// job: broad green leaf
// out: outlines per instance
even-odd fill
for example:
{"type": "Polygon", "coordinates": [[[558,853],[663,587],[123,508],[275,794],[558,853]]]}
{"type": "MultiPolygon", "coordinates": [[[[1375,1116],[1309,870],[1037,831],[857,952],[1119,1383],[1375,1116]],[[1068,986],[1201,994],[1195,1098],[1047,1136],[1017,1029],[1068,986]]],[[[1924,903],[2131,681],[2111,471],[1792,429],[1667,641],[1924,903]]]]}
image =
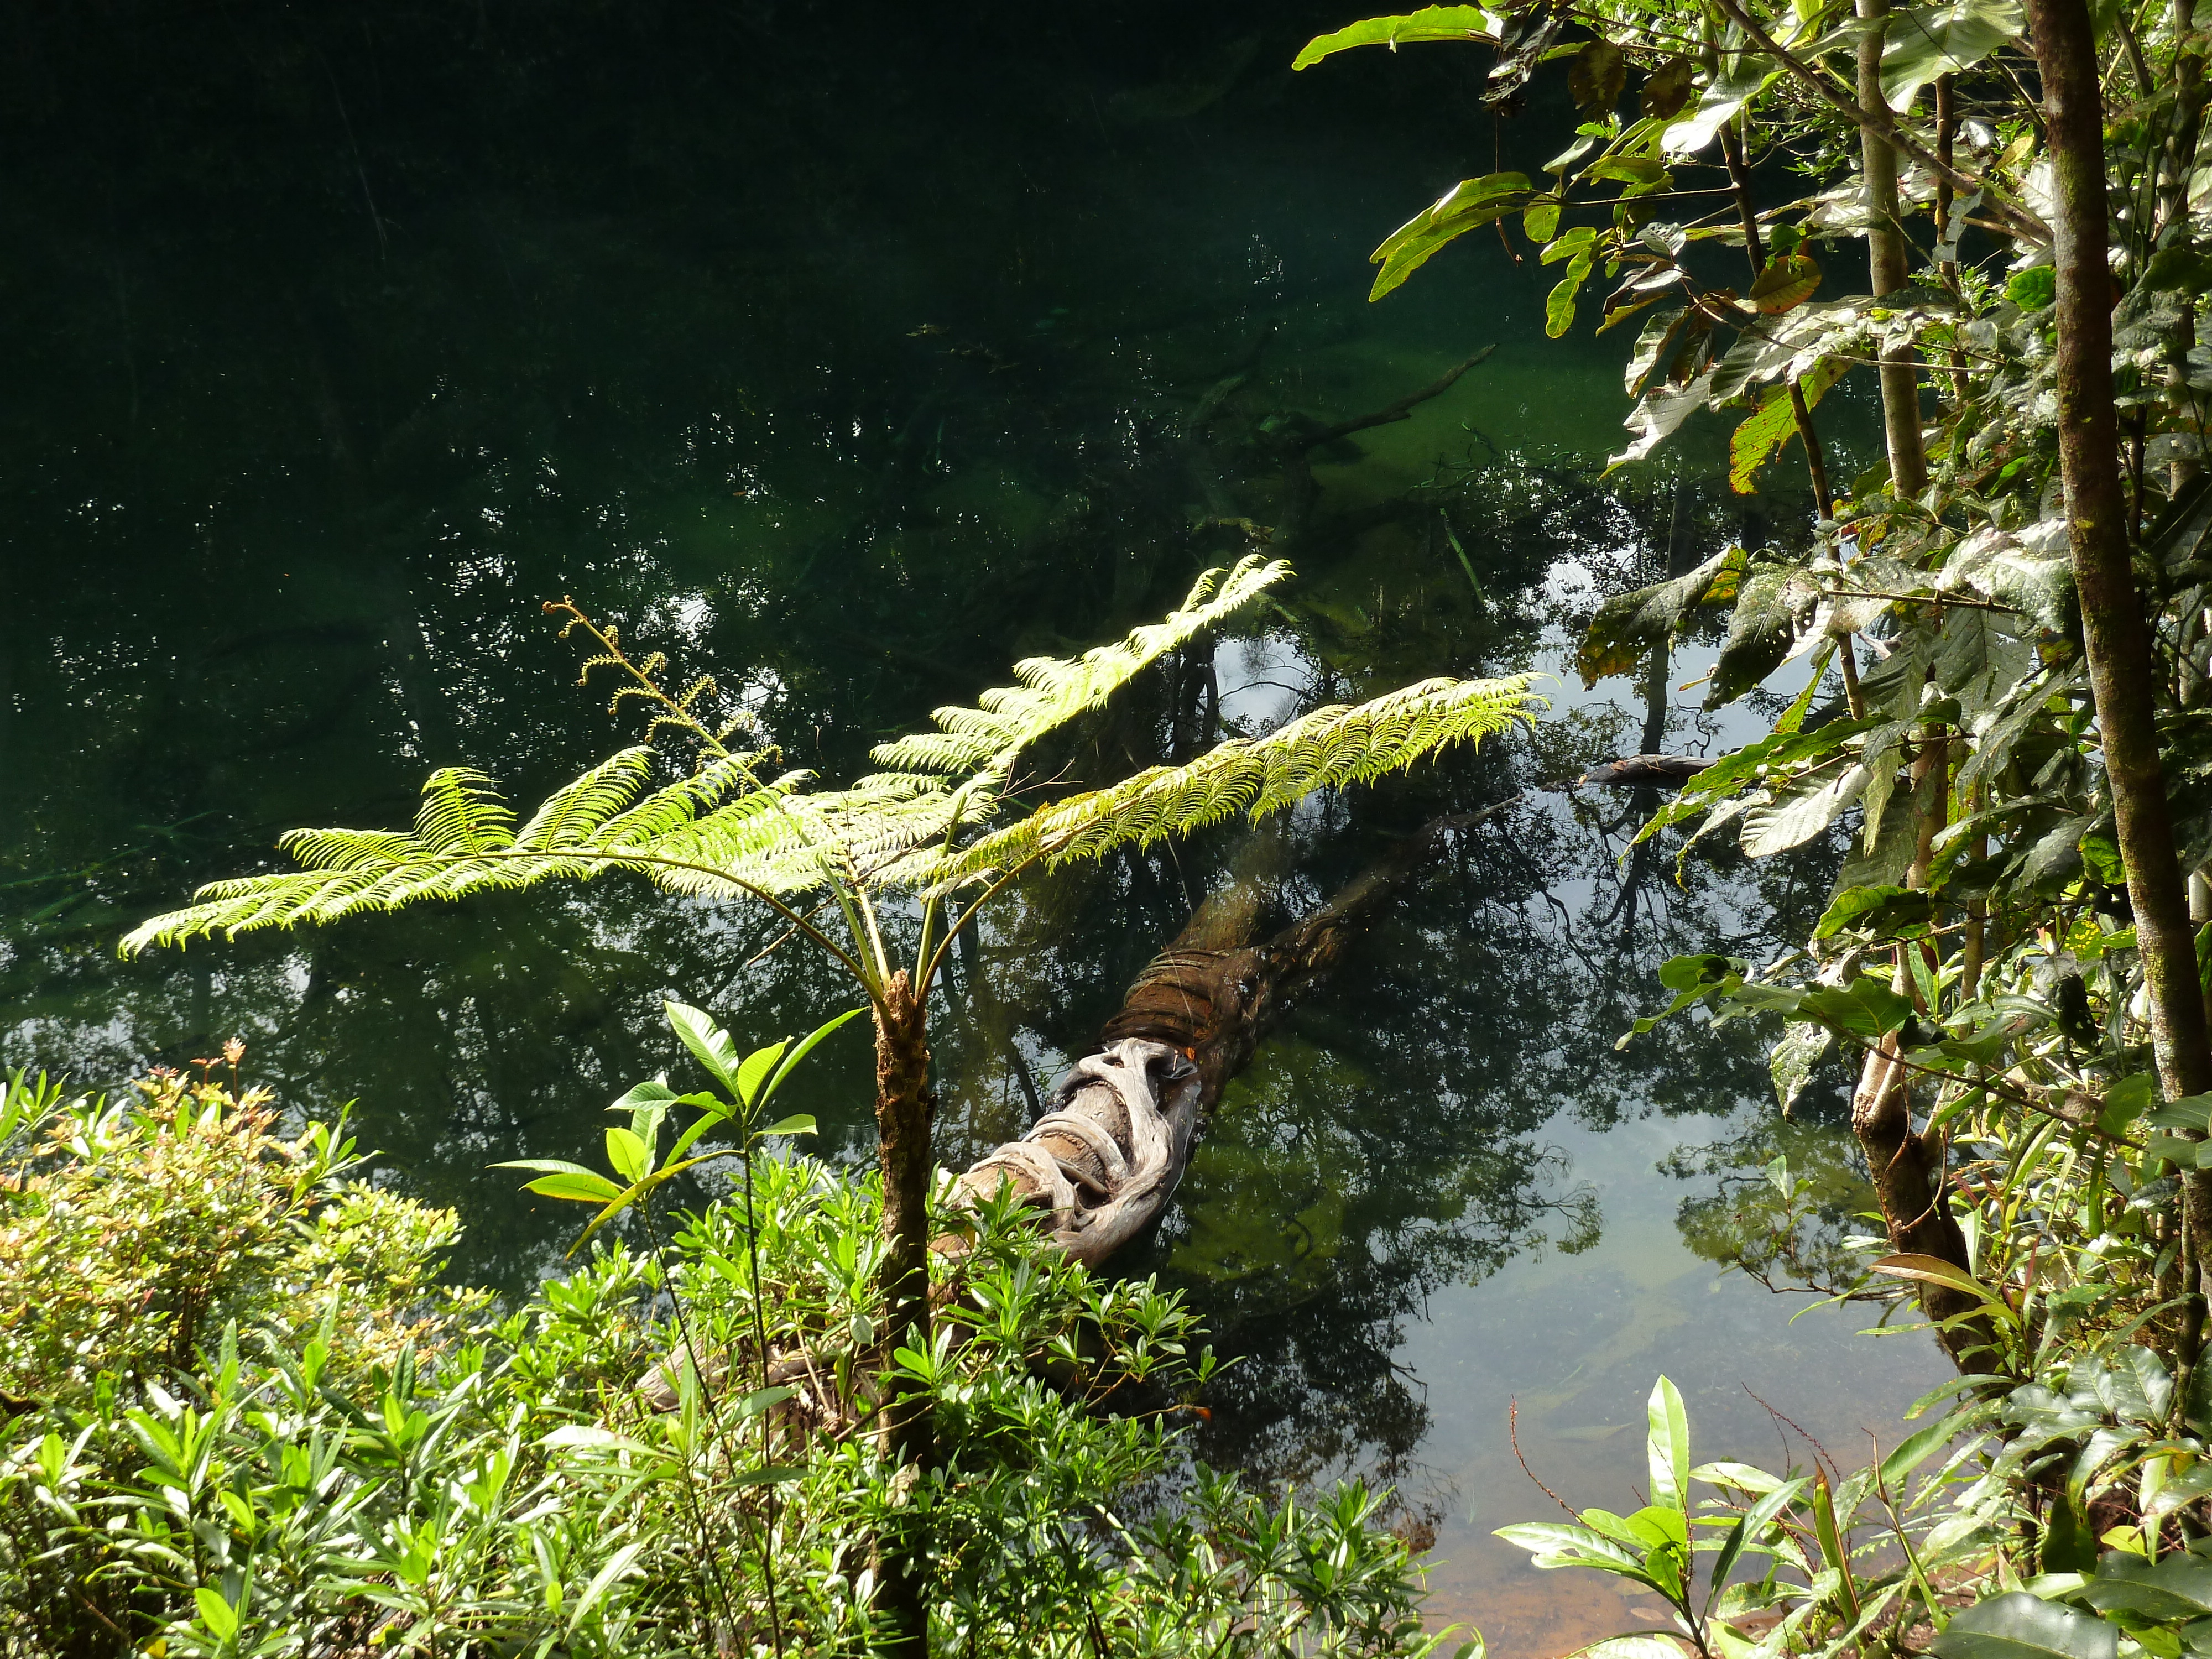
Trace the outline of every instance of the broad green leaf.
{"type": "Polygon", "coordinates": [[[2121,1551],[2106,1553],[2081,1593],[2081,1598],[2100,1611],[2121,1611],[2161,1623],[2181,1623],[2212,1613],[2212,1560],[2179,1550],[2166,1555],[2154,1565],[2121,1551]]]}
{"type": "Polygon", "coordinates": [[[1820,597],[1818,588],[1792,564],[1765,562],[1753,568],[1746,576],[1731,616],[1729,631],[1709,683],[1704,706],[1709,710],[1724,707],[1758,686],[1791,654],[1801,622],[1820,597]]]}
{"type": "Polygon", "coordinates": [[[817,1119],[811,1115],[798,1114],[790,1115],[769,1127],[755,1132],[761,1137],[794,1134],[812,1134],[817,1133],[817,1119]]]}
{"type": "Polygon", "coordinates": [[[573,1256],[601,1230],[630,1206],[683,1171],[707,1159],[695,1158],[683,1162],[669,1164],[626,1188],[604,1207],[572,1244],[566,1255],[573,1256]]]}
{"type": "Polygon", "coordinates": [[[1881,1461],[1881,1476],[1883,1487],[1894,1498],[1902,1498],[1904,1480],[1931,1454],[1944,1446],[1960,1432],[1957,1424],[1947,1418],[1914,1432],[1881,1461]]]}
{"type": "Polygon", "coordinates": [[[1565,1523],[1534,1522],[1516,1524],[1496,1529],[1495,1535],[1532,1553],[1534,1565],[1544,1568],[1586,1567],[1610,1572],[1650,1584],[1653,1582],[1639,1553],[1587,1528],[1565,1523]]]}
{"type": "Polygon", "coordinates": [[[669,1024],[684,1043],[708,1071],[741,1101],[744,1097],[737,1081],[741,1060],[729,1035],[703,1011],[671,1000],[663,1004],[669,1024]]]}
{"type": "Polygon", "coordinates": [[[523,1159],[500,1162],[487,1167],[528,1170],[549,1173],[596,1175],[588,1167],[571,1161],[551,1159],[523,1159]]]}
{"type": "Polygon", "coordinates": [[[1370,294],[1370,301],[1379,300],[1395,289],[1443,246],[1459,236],[1524,206],[1529,190],[1528,178],[1519,173],[1501,173],[1462,181],[1394,233],[1370,255],[1370,262],[1382,265],[1370,294]]]}
{"type": "Polygon", "coordinates": [[[1645,458],[1699,409],[1706,406],[1712,377],[1709,371],[1683,386],[1664,385],[1646,392],[1623,423],[1634,438],[1627,448],[1607,459],[1607,471],[1645,458]]]}
{"type": "Polygon", "coordinates": [[[1681,1509],[1650,1504],[1623,1518],[1626,1527],[1647,1547],[1671,1546],[1686,1547],[1689,1540],[1686,1515],[1681,1509]]]}
{"type": "Polygon", "coordinates": [[[1693,113],[1668,127],[1662,143],[1667,152],[1680,155],[1694,154],[1712,143],[1721,126],[1784,71],[1780,64],[1756,52],[1742,52],[1723,59],[1724,69],[1709,85],[1693,113]]]}
{"type": "Polygon", "coordinates": [[[605,1131],[605,1146],[610,1164],[626,1181],[634,1183],[643,1179],[649,1169],[649,1155],[644,1140],[630,1129],[612,1126],[605,1131]]]}
{"type": "Polygon", "coordinates": [[[1524,210],[1522,222],[1524,235],[1533,243],[1542,244],[1550,241],[1556,233],[1561,204],[1556,198],[1544,198],[1533,202],[1524,210]]]}
{"type": "Polygon", "coordinates": [[[1647,1405],[1648,1428],[1647,1451],[1652,1504],[1686,1514],[1690,1474],[1689,1431],[1686,1412],[1678,1388],[1662,1375],[1656,1382],[1647,1405]]]}
{"type": "Polygon", "coordinates": [[[2024,32],[2022,8],[2014,0],[1945,0],[1941,3],[1915,7],[1891,13],[1879,71],[1882,94],[1893,110],[1904,111],[1924,85],[1942,76],[1955,74],[1978,63],[2024,32]]]}
{"type": "Polygon", "coordinates": [[[1293,61],[1293,70],[1302,70],[1334,53],[1359,46],[1378,45],[1395,50],[1401,43],[1451,41],[1496,43],[1499,38],[1498,19],[1478,6],[1432,6],[1412,14],[1366,19],[1310,41],[1293,61]]]}
{"type": "Polygon", "coordinates": [[[1701,604],[1713,602],[1713,591],[1724,577],[1741,568],[1747,556],[1741,548],[1729,548],[1712,556],[1683,576],[1610,599],[1600,605],[1577,651],[1577,666],[1587,688],[1607,675],[1634,673],[1646,648],[1680,632],[1691,612],[1701,604]]]}
{"type": "Polygon", "coordinates": [[[620,1197],[623,1188],[604,1176],[587,1170],[575,1173],[546,1176],[526,1184],[525,1190],[550,1198],[601,1204],[620,1197]]]}
{"type": "Polygon", "coordinates": [[[1892,884],[1847,886],[1832,899],[1813,933],[1814,940],[1828,939],[1847,927],[1869,929],[1880,938],[1892,938],[1901,929],[1927,923],[1933,916],[1936,901],[1930,893],[1892,884]]]}
{"type": "Polygon", "coordinates": [[[1941,1659],[2117,1659],[2118,1630],[2094,1615],[2022,1591],[2010,1591],[1984,1601],[1954,1615],[1945,1630],[1932,1639],[1931,1650],[1941,1659]]]}
{"type": "Polygon", "coordinates": [[[1769,1054],[1769,1071],[1780,1109],[1787,1116],[1833,1042],[1833,1034],[1826,1027],[1813,1022],[1789,1021],[1783,1036],[1769,1054]]]}
{"type": "Polygon", "coordinates": [[[740,1101],[748,1111],[756,1110],[760,1103],[757,1095],[762,1086],[789,1045],[787,1038],[758,1049],[747,1055],[738,1068],[737,1088],[740,1101]]]}
{"type": "Polygon", "coordinates": [[[1583,177],[1586,181],[1613,180],[1638,186],[1653,186],[1668,181],[1671,177],[1664,163],[1651,155],[1617,155],[1603,157],[1584,170],[1583,177]]]}
{"type": "Polygon", "coordinates": [[[1778,1490],[1784,1483],[1778,1478],[1755,1466],[1724,1460],[1697,1466],[1691,1473],[1693,1479],[1711,1484],[1763,1494],[1778,1490]]]}
{"type": "Polygon", "coordinates": [[[1683,330],[1686,319],[1692,315],[1686,307],[1678,307],[1657,314],[1648,320],[1636,343],[1624,373],[1624,388],[1629,396],[1636,395],[1683,330]]]}
{"type": "Polygon", "coordinates": [[[1666,1541],[1650,1538],[1632,1526],[1627,1519],[1601,1508],[1591,1507],[1579,1511],[1579,1518],[1583,1524],[1606,1537],[1640,1553],[1656,1541],[1666,1541]]]}
{"type": "Polygon", "coordinates": [[[2157,1082],[2149,1073],[2144,1073],[2121,1079],[2107,1091],[2099,1118],[2100,1127],[2112,1134],[2124,1133],[2130,1126],[2149,1111],[2157,1101],[2157,1082]]]}
{"type": "MultiPolygon", "coordinates": [[[[1742,422],[1731,436],[1729,474],[1730,488],[1739,494],[1755,493],[1753,477],[1791,437],[1798,435],[1795,408],[1787,383],[1771,391],[1756,412],[1742,422]]],[[[1841,358],[1822,358],[1797,384],[1809,411],[1849,367],[1841,358]]]]}
{"type": "Polygon", "coordinates": [[[219,1641],[227,1643],[239,1632],[240,1618],[237,1610],[214,1589],[200,1588],[194,1590],[194,1601],[201,1620],[219,1641]]]}
{"type": "Polygon", "coordinates": [[[746,1395],[738,1402],[736,1411],[741,1418],[757,1418],[775,1406],[794,1396],[797,1391],[792,1387],[780,1385],[758,1390],[746,1395]]]}
{"type": "Polygon", "coordinates": [[[1564,335],[1572,326],[1576,308],[1576,297],[1592,266],[1592,255],[1585,252],[1575,256],[1563,277],[1547,296],[1546,306],[1546,331],[1548,337],[1556,338],[1564,335]]]}
{"type": "Polygon", "coordinates": [[[525,1189],[544,1196],[582,1201],[604,1202],[618,1196],[623,1189],[598,1172],[567,1160],[507,1160],[489,1167],[518,1169],[545,1172],[539,1180],[526,1183],[525,1189]]]}
{"type": "Polygon", "coordinates": [[[1544,248],[1540,257],[1540,264],[1549,264],[1571,260],[1591,249],[1598,234],[1593,227],[1584,226],[1573,228],[1557,237],[1544,248]]]}
{"type": "Polygon", "coordinates": [[[1865,767],[1854,765],[1787,788],[1776,800],[1751,806],[1745,815],[1740,837],[1742,849],[1748,857],[1764,857],[1795,848],[1818,836],[1856,799],[1869,779],[1865,767]]]}

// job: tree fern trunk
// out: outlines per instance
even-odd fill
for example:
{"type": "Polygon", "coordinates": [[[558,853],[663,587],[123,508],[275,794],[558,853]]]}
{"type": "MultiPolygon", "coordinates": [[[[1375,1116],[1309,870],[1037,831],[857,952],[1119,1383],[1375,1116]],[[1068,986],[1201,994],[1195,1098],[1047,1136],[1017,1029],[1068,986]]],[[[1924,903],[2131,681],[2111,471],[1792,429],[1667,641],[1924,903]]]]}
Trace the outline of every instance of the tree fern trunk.
{"type": "MultiPolygon", "coordinates": [[[[891,976],[876,1015],[877,1113],[884,1191],[882,1229],[886,1247],[879,1279],[890,1328],[884,1339],[885,1354],[901,1344],[927,1352],[930,1342],[927,1260],[927,1201],[933,1170],[932,1131],[935,1097],[930,1088],[927,1013],[903,969],[891,976]]],[[[926,1523],[909,1508],[886,1526],[876,1540],[877,1607],[892,1627],[881,1650],[901,1659],[927,1659],[927,1534],[926,1523]]],[[[911,1499],[933,1453],[933,1422],[925,1399],[902,1391],[894,1393],[887,1407],[884,1449],[897,1468],[894,1490],[911,1499]]]]}

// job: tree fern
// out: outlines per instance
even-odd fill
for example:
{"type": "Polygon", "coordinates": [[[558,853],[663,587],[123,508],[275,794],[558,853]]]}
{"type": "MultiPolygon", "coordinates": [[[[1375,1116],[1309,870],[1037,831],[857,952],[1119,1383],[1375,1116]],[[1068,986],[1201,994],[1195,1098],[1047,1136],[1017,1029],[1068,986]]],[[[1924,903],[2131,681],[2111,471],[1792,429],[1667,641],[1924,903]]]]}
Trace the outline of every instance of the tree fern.
{"type": "MultiPolygon", "coordinates": [[[[1369,781],[1456,742],[1475,739],[1528,719],[1526,680],[1427,682],[1358,707],[1318,709],[1266,738],[1228,742],[1186,767],[1156,769],[1005,823],[1005,791],[1021,750],[1109,697],[1146,666],[1232,614],[1288,574],[1283,563],[1248,557],[1227,573],[1208,572],[1167,619],[1071,659],[1031,659],[1017,666],[1020,684],[985,693],[976,707],[935,710],[935,730],[880,746],[875,758],[887,769],[839,790],[816,790],[804,771],[764,776],[774,753],[731,754],[703,727],[708,754],[695,774],[651,790],[652,748],[624,749],[553,794],[522,825],[486,776],[467,769],[443,769],[428,779],[413,831],[295,830],[279,842],[297,868],[206,886],[191,906],[149,921],[121,942],[125,954],[205,935],[314,922],[622,868],[676,892],[767,899],[876,983],[889,975],[866,895],[889,887],[938,895],[972,879],[1187,832],[1240,811],[1260,817],[1316,789],[1369,781]],[[848,955],[789,910],[786,902],[826,887],[846,910],[855,955],[848,955]]],[[[629,662],[610,631],[598,635],[649,697],[672,707],[641,665],[629,662]]]]}

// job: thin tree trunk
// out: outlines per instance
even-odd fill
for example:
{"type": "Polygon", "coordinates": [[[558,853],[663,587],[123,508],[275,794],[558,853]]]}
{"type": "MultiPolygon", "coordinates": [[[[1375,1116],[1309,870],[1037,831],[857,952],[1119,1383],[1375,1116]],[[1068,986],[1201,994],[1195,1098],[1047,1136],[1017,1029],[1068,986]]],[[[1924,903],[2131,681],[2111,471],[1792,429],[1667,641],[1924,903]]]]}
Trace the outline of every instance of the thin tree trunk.
{"type": "Polygon", "coordinates": [[[2176,858],[2155,727],[2154,658],[2125,533],[2127,505],[2118,462],[2118,430],[2111,370],[2112,291],[2107,261],[2107,216],[2101,109],[2089,15],[2082,0],[2031,0],[2030,16],[2042,80],[2054,176],[2057,340],[2056,362],[2061,466],[2093,694],[2153,1014],[2153,1037],[2160,1077],[2170,1098],[2212,1090],[2212,1065],[2183,875],[2176,858]]]}
{"type": "MultiPolygon", "coordinates": [[[[908,974],[902,969],[890,977],[876,1014],[877,1112],[884,1193],[882,1229],[886,1248],[879,1277],[890,1329],[882,1336],[886,1355],[901,1344],[926,1352],[930,1344],[927,1200],[933,1171],[932,1133],[935,1097],[929,1086],[930,1060],[925,1007],[915,995],[908,974]]],[[[892,1626],[880,1650],[898,1659],[927,1659],[927,1534],[918,1516],[909,1507],[875,1540],[876,1606],[892,1626]]],[[[933,1422],[925,1400],[901,1389],[894,1393],[886,1409],[884,1449],[897,1468],[893,1486],[909,1504],[933,1453],[933,1422]]]]}
{"type": "MultiPolygon", "coordinates": [[[[2151,1010],[2154,1050],[2163,1092],[2170,1100],[2212,1090],[2212,1054],[2184,877],[2176,855],[2156,735],[2153,645],[2133,578],[2117,449],[2118,437],[2111,368],[2112,303],[2101,105],[2091,18],[2083,0],[2029,0],[2030,31],[2041,77],[2053,178],[2059,455],[2093,696],[2151,1010]]],[[[2192,1172],[2184,1182],[2185,1222],[2202,1283],[2212,1236],[2212,1174],[2192,1172]]]]}
{"type": "MultiPolygon", "coordinates": [[[[1852,1103],[1852,1129],[1865,1155],[1893,1250],[1931,1256],[1967,1272],[1972,1267],[1964,1234],[1948,1207],[1941,1175],[1946,1149],[1941,1134],[1913,1130],[1909,1089],[1910,1075],[1899,1059],[1898,1040],[1893,1036],[1867,1056],[1852,1103]]],[[[1949,744],[1938,728],[1921,740],[1911,768],[1915,851],[1907,884],[1922,889],[1927,883],[1932,844],[1944,818],[1948,795],[1949,744]]],[[[1976,1370],[1975,1352],[1990,1347],[1996,1335],[1985,1319],[1977,1318],[1942,1333],[1942,1341],[1962,1368],[1976,1370]]],[[[1978,1299],[1940,1285],[1923,1283],[1917,1289],[1923,1309],[1934,1320],[1947,1321],[1978,1314],[1978,1299]]],[[[1911,995],[1914,982],[1900,945],[1895,966],[1897,989],[1911,995]]]]}
{"type": "MultiPolygon", "coordinates": [[[[1871,291],[1878,298],[1906,286],[1907,244],[1899,222],[1896,150],[1884,136],[1863,126],[1861,142],[1871,291]]],[[[1893,489],[1899,496],[1917,496],[1927,487],[1917,372],[1912,349],[1899,347],[1883,354],[1879,367],[1886,439],[1893,489]]],[[[1880,83],[1880,64],[1890,7],[1887,0],[1856,0],[1856,15],[1869,26],[1857,52],[1857,95],[1860,106],[1869,111],[1887,110],[1880,83]]]]}

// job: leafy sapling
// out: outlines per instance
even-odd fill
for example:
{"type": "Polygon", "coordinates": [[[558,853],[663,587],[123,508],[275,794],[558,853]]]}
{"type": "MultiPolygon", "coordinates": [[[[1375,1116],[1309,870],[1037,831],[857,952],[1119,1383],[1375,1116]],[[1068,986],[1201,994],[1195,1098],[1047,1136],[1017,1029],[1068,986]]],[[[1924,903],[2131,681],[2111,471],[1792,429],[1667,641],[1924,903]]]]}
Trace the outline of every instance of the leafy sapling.
{"type": "Polygon", "coordinates": [[[1805,1478],[1774,1482],[1746,1510],[1731,1517],[1692,1516],[1689,1497],[1691,1482],[1741,1470],[1741,1465],[1691,1466],[1688,1420],[1680,1391],[1662,1376],[1649,1397],[1647,1448],[1650,1503],[1626,1516],[1593,1507],[1578,1511],[1575,1523],[1526,1522],[1498,1528],[1497,1535],[1531,1553],[1539,1568],[1587,1567],[1611,1574],[1655,1590],[1672,1608],[1680,1630],[1627,1632],[1584,1650],[1613,1659],[1653,1659],[1677,1650],[1652,1638],[1686,1637],[1702,1659],[1714,1659],[1716,1647],[1727,1648],[1716,1617],[1730,1573],[1745,1550],[1772,1553],[1777,1526],[1808,1485],[1805,1478]],[[1703,1594],[1698,1593],[1694,1556],[1711,1550],[1716,1557],[1703,1594]],[[1693,1540],[1692,1528],[1698,1525],[1727,1527],[1719,1541],[1693,1540]]]}
{"type": "Polygon", "coordinates": [[[738,1416],[757,1419],[761,1435],[761,1466],[750,1480],[766,1488],[767,1509],[761,1552],[776,1653],[783,1652],[774,1571],[775,1481],[802,1473],[773,1463],[769,1409],[792,1392],[772,1385],[758,1255],[754,1187],[754,1155],[772,1137],[817,1133],[817,1120],[802,1113],[763,1124],[768,1104],[796,1066],[819,1043],[866,1010],[852,1009],[826,1022],[804,1038],[780,1040],[741,1056],[728,1032],[701,1009],[672,1000],[663,1004],[672,1030],[727,1095],[708,1090],[678,1094],[664,1076],[634,1086],[608,1109],[629,1114],[629,1123],[605,1131],[606,1158],[623,1186],[581,1164],[562,1160],[510,1160],[492,1166],[542,1171],[525,1189],[544,1196],[597,1204],[599,1212],[569,1249],[572,1255],[611,1220],[634,1205],[638,1207],[668,1287],[683,1347],[677,1381],[687,1400],[703,1392],[697,1346],[649,1203],[655,1190],[684,1170],[732,1157],[741,1165],[751,1307],[759,1370],[758,1388],[738,1403],[738,1416]],[[702,1114],[659,1154],[659,1137],[672,1106],[692,1106],[702,1114]],[[686,1156],[710,1128],[730,1132],[735,1140],[710,1152],[686,1156]]]}

